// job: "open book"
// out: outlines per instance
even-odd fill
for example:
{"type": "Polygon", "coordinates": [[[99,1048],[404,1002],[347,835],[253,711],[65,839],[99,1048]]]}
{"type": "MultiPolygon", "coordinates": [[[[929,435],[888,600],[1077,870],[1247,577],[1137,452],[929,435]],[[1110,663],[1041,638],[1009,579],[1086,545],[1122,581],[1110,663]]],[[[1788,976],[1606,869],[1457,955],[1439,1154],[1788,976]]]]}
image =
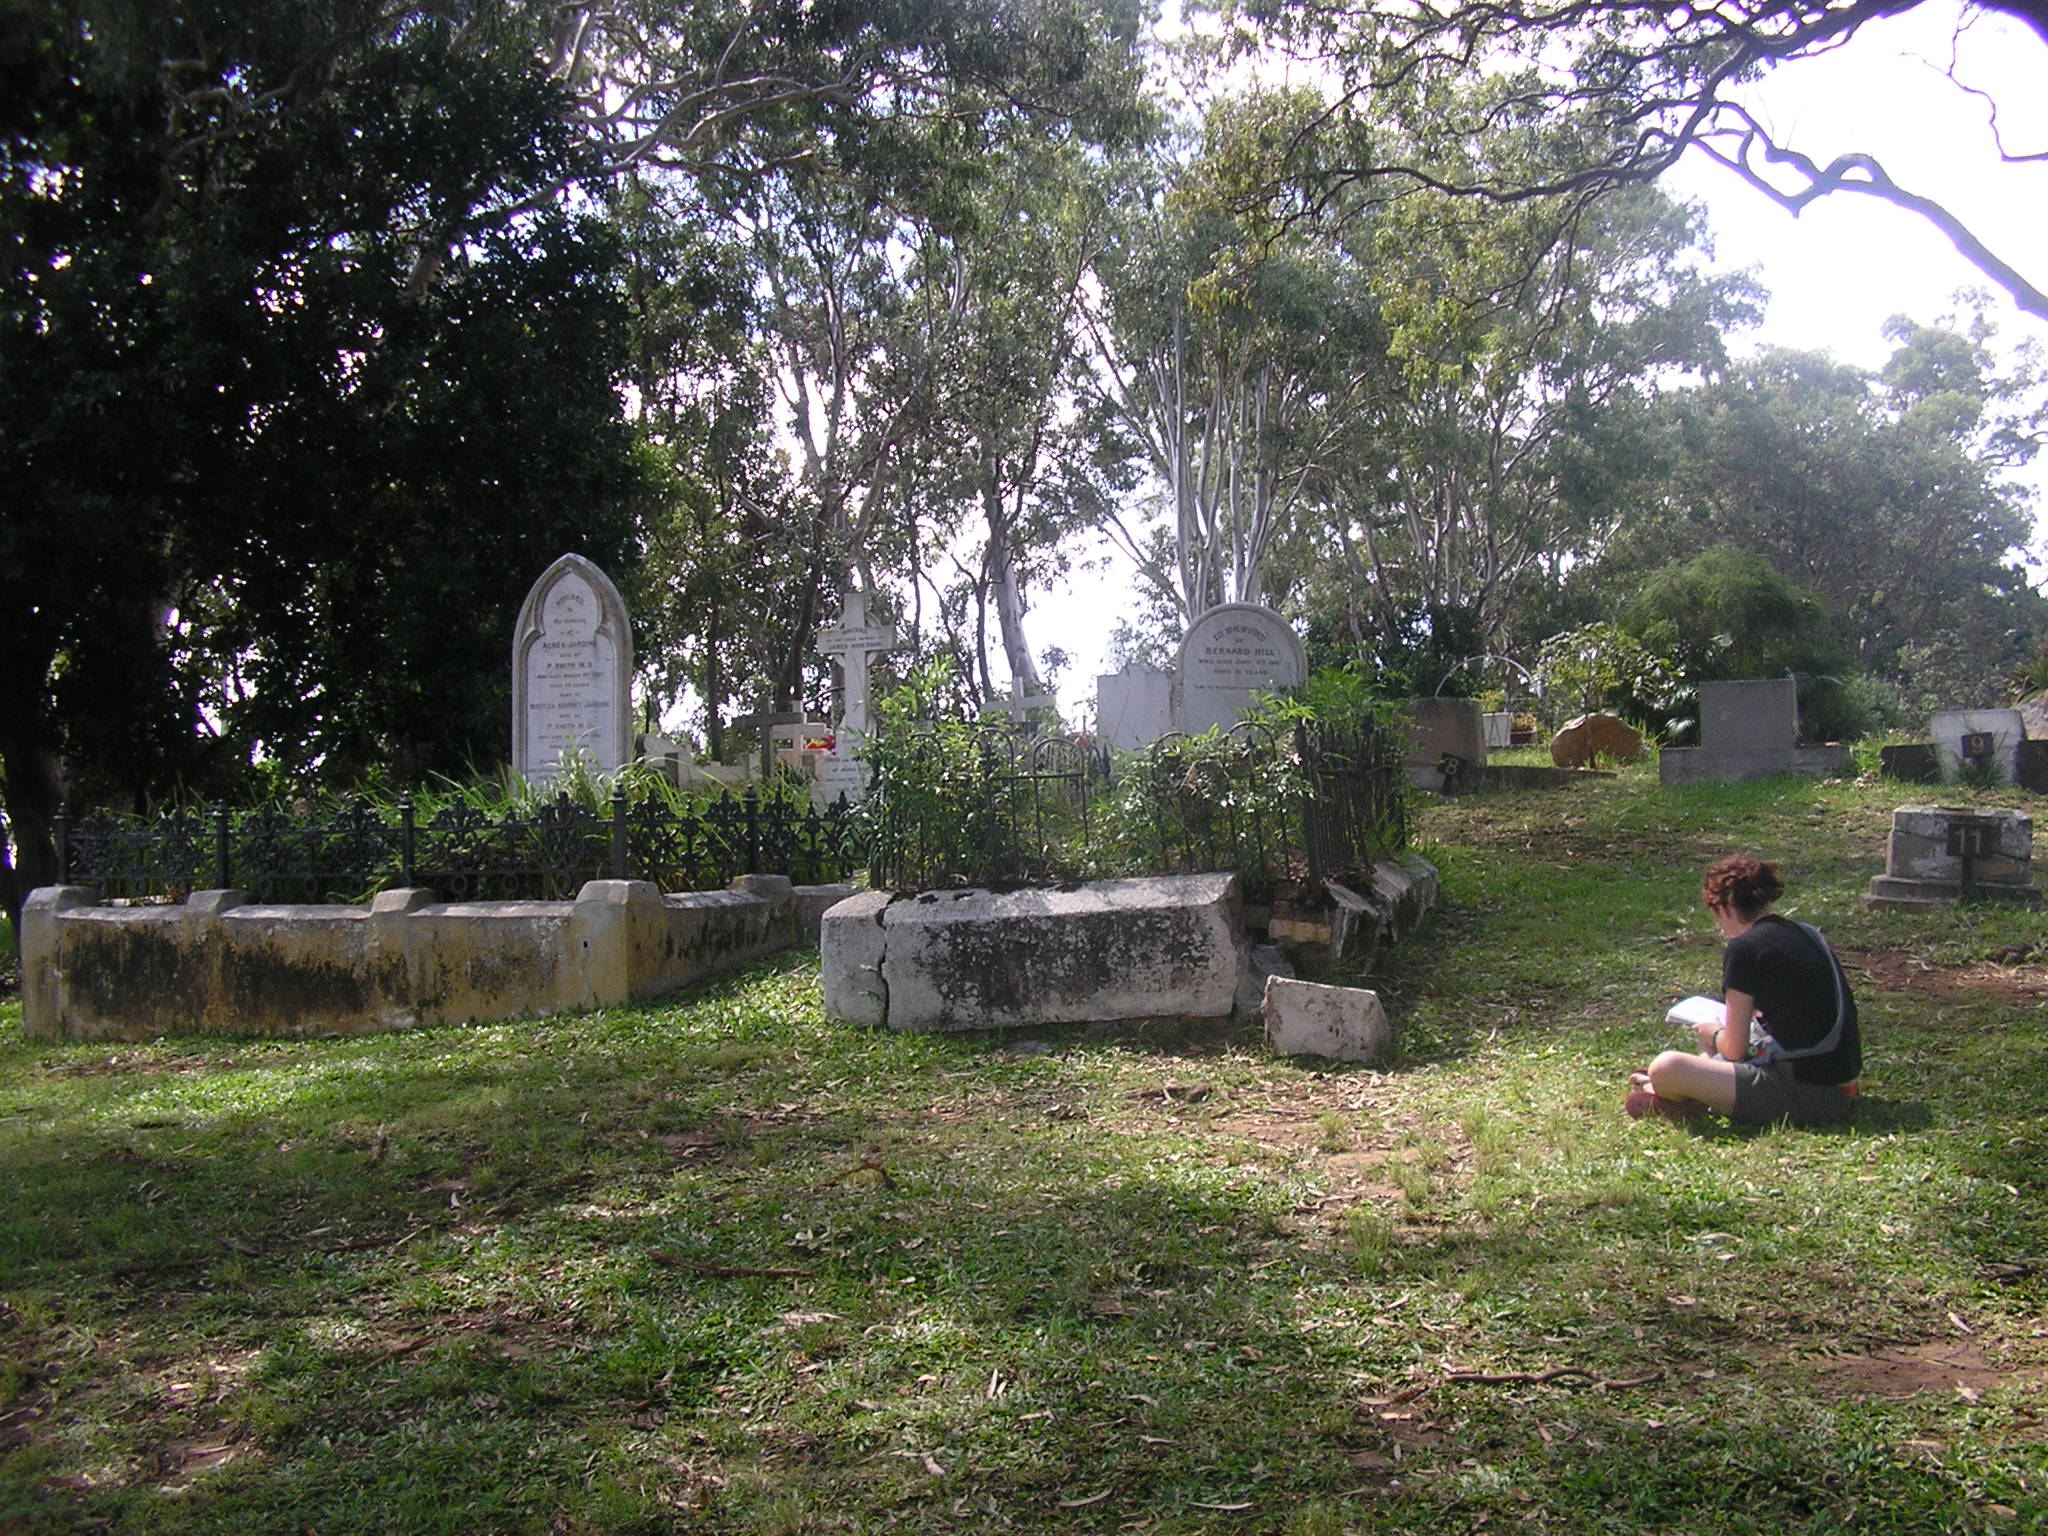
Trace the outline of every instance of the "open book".
{"type": "Polygon", "coordinates": [[[1719,1028],[1725,1020],[1724,1004],[1721,1000],[1699,995],[1683,998],[1667,1011],[1667,1022],[1687,1028],[1703,1025],[1719,1028]]]}

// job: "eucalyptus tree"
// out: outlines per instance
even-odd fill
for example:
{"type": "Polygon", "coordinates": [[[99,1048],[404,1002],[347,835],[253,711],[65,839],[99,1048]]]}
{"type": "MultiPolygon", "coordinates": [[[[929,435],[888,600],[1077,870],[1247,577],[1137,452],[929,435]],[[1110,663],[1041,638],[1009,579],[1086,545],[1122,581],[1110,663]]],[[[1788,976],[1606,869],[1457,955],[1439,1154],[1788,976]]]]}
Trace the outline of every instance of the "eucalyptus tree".
{"type": "Polygon", "coordinates": [[[1341,604],[1341,628],[1362,648],[1383,652],[1412,647],[1417,625],[1455,628],[1461,645],[1502,654],[1527,649],[1541,636],[1516,633],[1517,598],[1593,555],[1625,512],[1642,430],[1660,387],[1721,360],[1721,328],[1743,317],[1746,284],[1701,276],[1691,258],[1697,216],[1646,188],[1576,208],[1534,204],[1497,207],[1417,196],[1375,211],[1371,240],[1372,285],[1388,340],[1385,369],[1348,424],[1347,452],[1331,455],[1314,488],[1323,514],[1303,554],[1322,556],[1319,602],[1341,604]]]}
{"type": "Polygon", "coordinates": [[[1266,202],[1239,200],[1246,169],[1287,136],[1312,98],[1300,92],[1256,90],[1212,103],[1192,151],[1166,144],[1147,171],[1126,183],[1089,326],[1099,374],[1097,408],[1136,444],[1165,508],[1163,537],[1130,516],[1113,516],[1105,527],[1182,625],[1218,603],[1276,600],[1272,561],[1315,478],[1320,474],[1384,348],[1356,253],[1307,222],[1288,228],[1266,202]]]}
{"type": "MultiPolygon", "coordinates": [[[[1354,195],[1366,185],[1375,199],[1416,187],[1496,203],[1561,200],[1577,204],[1653,181],[1691,149],[1711,157],[1792,212],[1828,197],[1879,199],[1936,227],[2022,310],[2048,319],[2048,288],[2026,252],[1996,250],[1940,201],[1940,189],[1902,184],[1869,152],[1849,152],[1823,163],[1790,144],[1743,105],[1742,87],[1762,74],[1838,49],[1874,22],[1920,9],[1925,0],[1738,0],[1706,6],[1623,0],[1252,0],[1234,11],[1244,48],[1309,58],[1334,84],[1327,109],[1299,141],[1315,153],[1314,184],[1320,196],[1354,195]],[[1585,130],[1540,162],[1451,170],[1378,139],[1369,129],[1397,101],[1413,118],[1433,117],[1445,138],[1471,138],[1491,132],[1503,115],[1576,120],[1585,130]],[[1459,84],[1482,72],[1505,88],[1491,98],[1459,94],[1459,84]]],[[[1967,0],[1959,9],[1958,29],[1986,16],[2008,23],[2016,47],[2048,40],[2048,8],[2038,0],[1967,0]]],[[[1998,102],[1985,100],[1998,155],[2008,162],[2039,161],[2043,146],[2010,141],[2000,132],[1998,102]]]]}
{"type": "Polygon", "coordinates": [[[916,248],[917,302],[946,316],[947,343],[934,358],[942,409],[921,441],[908,493],[918,527],[918,580],[937,597],[938,619],[978,698],[1001,691],[990,663],[992,642],[1019,694],[1041,693],[1045,682],[1025,629],[1031,594],[1065,572],[1074,534],[1099,525],[1123,484],[1119,455],[1101,442],[1100,424],[1086,410],[1089,379],[1081,319],[1105,231],[1104,172],[1096,156],[1069,134],[1008,135],[977,153],[981,173],[937,220],[921,222],[916,248]]]}

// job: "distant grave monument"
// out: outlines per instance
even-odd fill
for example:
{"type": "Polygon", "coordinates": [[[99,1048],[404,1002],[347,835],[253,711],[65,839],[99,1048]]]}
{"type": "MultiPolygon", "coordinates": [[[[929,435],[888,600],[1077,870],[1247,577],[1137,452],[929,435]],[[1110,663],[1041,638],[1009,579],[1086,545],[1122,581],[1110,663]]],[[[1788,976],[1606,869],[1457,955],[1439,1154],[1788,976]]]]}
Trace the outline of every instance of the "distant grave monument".
{"type": "Polygon", "coordinates": [[[871,656],[896,648],[901,643],[894,625],[869,620],[867,595],[858,591],[847,594],[839,623],[819,629],[813,648],[820,654],[837,659],[841,672],[841,711],[830,752],[817,760],[812,801],[821,807],[831,804],[843,794],[850,802],[863,798],[871,775],[859,751],[871,731],[869,669],[871,656]]]}
{"type": "Polygon", "coordinates": [[[1413,786],[1431,792],[1453,790],[1465,779],[1467,788],[1487,766],[1488,756],[1481,708],[1476,700],[1459,697],[1423,696],[1406,701],[1409,718],[1404,741],[1404,772],[1413,786]]]}
{"type": "Polygon", "coordinates": [[[1799,746],[1797,686],[1793,677],[1775,679],[1709,682],[1699,684],[1699,747],[1665,749],[1660,756],[1660,783],[1742,782],[1788,774],[1826,776],[1847,773],[1852,759],[1847,746],[1799,746]]]}
{"type": "Polygon", "coordinates": [[[614,774],[630,761],[634,746],[629,695],[633,664],[627,610],[615,585],[595,564],[580,555],[564,554],[530,588],[516,621],[512,651],[512,762],[515,773],[539,785],[560,778],[568,761],[579,760],[598,774],[614,774]]]}
{"type": "Polygon", "coordinates": [[[1098,674],[1096,681],[1096,728],[1098,736],[1113,751],[1138,752],[1174,729],[1173,676],[1170,671],[1137,663],[1113,674],[1098,674]]]}
{"type": "Polygon", "coordinates": [[[1929,726],[1941,781],[1955,784],[1973,772],[1982,773],[1989,782],[2009,785],[2018,783],[2020,744],[2028,735],[2023,717],[2018,709],[1981,709],[1934,712],[1929,726]]]}

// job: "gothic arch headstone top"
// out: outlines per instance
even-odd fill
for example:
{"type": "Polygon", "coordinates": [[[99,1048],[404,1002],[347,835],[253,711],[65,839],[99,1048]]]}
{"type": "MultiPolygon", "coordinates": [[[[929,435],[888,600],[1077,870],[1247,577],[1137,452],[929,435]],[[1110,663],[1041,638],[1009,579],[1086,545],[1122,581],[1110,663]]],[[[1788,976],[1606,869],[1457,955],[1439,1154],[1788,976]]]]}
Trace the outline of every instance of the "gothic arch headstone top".
{"type": "Polygon", "coordinates": [[[633,663],[628,614],[618,589],[599,567],[581,555],[565,554],[548,567],[527,593],[515,626],[512,654],[512,759],[515,772],[535,783],[548,783],[561,775],[566,759],[579,758],[597,773],[616,773],[630,761],[632,745],[630,691],[633,663]]]}

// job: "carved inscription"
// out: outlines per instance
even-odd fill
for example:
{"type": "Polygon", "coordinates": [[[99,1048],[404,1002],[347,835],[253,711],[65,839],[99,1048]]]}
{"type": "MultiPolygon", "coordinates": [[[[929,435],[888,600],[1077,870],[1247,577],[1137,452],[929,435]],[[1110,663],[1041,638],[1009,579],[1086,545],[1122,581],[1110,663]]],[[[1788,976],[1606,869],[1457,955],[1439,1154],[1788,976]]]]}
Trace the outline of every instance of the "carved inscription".
{"type": "Polygon", "coordinates": [[[514,769],[533,781],[544,782],[559,776],[565,759],[580,758],[597,773],[615,773],[629,758],[631,654],[625,610],[615,588],[597,567],[577,556],[564,556],[534,585],[522,610],[514,647],[514,769]]]}
{"type": "Polygon", "coordinates": [[[1254,694],[1301,684],[1305,676],[1305,662],[1300,642],[1278,614],[1253,605],[1235,604],[1213,609],[1191,625],[1179,657],[1180,728],[1194,734],[1219,724],[1227,729],[1246,715],[1254,694]]]}

